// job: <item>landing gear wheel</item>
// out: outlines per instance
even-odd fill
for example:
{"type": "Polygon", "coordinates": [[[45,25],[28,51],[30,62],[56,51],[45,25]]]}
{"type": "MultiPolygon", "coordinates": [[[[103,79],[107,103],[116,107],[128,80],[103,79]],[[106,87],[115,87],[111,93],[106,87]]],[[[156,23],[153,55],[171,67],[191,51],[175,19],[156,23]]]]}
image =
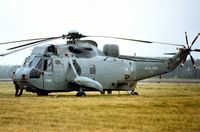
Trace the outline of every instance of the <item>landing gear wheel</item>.
{"type": "Polygon", "coordinates": [[[105,95],[105,91],[103,91],[102,90],[101,95],[105,95]]]}
{"type": "Polygon", "coordinates": [[[48,96],[48,92],[40,91],[38,91],[37,94],[37,96],[48,96]]]}
{"type": "Polygon", "coordinates": [[[107,92],[108,94],[112,94],[112,90],[108,90],[107,92]]]}
{"type": "Polygon", "coordinates": [[[75,95],[78,97],[82,97],[86,96],[85,92],[79,92],[75,95]]]}
{"type": "Polygon", "coordinates": [[[133,95],[139,95],[137,91],[136,93],[133,89],[131,93],[133,95]]]}
{"type": "Polygon", "coordinates": [[[133,95],[139,95],[138,92],[133,92],[132,96],[133,95]]]}

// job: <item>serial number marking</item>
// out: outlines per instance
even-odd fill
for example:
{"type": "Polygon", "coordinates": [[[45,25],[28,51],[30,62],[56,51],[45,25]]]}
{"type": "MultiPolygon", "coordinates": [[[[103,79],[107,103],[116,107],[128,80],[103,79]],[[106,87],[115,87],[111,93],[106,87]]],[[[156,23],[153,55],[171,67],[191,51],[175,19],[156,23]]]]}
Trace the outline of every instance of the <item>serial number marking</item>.
{"type": "Polygon", "coordinates": [[[156,66],[152,66],[154,67],[144,67],[145,71],[153,71],[158,70],[158,67],[156,66]]]}
{"type": "Polygon", "coordinates": [[[50,79],[45,79],[45,82],[52,82],[52,80],[50,79]]]}

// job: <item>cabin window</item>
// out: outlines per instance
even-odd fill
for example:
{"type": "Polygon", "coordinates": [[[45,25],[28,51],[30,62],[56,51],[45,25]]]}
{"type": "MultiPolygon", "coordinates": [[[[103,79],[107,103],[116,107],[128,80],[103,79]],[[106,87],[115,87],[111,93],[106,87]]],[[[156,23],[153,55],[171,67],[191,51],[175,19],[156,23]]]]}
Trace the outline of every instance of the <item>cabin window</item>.
{"type": "Polygon", "coordinates": [[[95,65],[90,65],[90,74],[96,74],[96,70],[95,65]]]}
{"type": "Polygon", "coordinates": [[[61,65],[61,61],[59,60],[55,60],[55,64],[57,65],[61,65]]]}
{"type": "Polygon", "coordinates": [[[52,69],[52,63],[50,59],[44,59],[44,63],[43,70],[46,71],[51,71],[52,69]]]}

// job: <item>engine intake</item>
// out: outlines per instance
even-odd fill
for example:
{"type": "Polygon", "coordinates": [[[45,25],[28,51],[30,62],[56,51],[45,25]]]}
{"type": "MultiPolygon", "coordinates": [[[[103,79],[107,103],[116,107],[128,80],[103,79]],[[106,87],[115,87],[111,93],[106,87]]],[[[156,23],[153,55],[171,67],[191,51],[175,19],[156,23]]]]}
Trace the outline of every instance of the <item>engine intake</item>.
{"type": "Polygon", "coordinates": [[[119,46],[115,44],[106,44],[105,46],[104,44],[103,51],[106,56],[116,57],[119,57],[119,46]]]}

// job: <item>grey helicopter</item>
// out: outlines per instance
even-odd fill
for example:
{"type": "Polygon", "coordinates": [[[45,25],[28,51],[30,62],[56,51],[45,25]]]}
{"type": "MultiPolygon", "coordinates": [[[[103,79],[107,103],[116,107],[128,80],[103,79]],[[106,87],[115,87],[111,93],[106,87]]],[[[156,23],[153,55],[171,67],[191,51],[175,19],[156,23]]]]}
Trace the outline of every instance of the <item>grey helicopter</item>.
{"type": "MultiPolygon", "coordinates": [[[[200,34],[197,35],[190,45],[189,44],[187,34],[185,31],[186,45],[150,41],[117,37],[103,36],[97,36],[83,35],[78,32],[72,31],[65,35],[54,37],[30,39],[0,43],[0,45],[21,42],[32,41],[27,43],[7,49],[9,52],[0,54],[0,56],[8,55],[34,46],[32,53],[28,56],[20,67],[13,73],[13,81],[16,87],[20,88],[22,90],[24,89],[28,92],[37,93],[38,96],[47,95],[53,92],[64,92],[77,91],[76,96],[86,96],[86,91],[98,91],[103,94],[107,93],[110,94],[114,91],[131,91],[131,94],[138,95],[136,91],[137,82],[144,79],[164,74],[172,71],[180,64],[184,64],[189,54],[194,68],[196,67],[194,58],[192,57],[191,52],[200,52],[200,49],[192,49],[193,46],[200,34]],[[133,56],[124,55],[120,55],[118,45],[114,44],[105,44],[102,50],[98,49],[98,44],[93,40],[82,38],[88,38],[91,37],[100,37],[133,41],[144,43],[152,44],[152,43],[176,46],[179,46],[177,53],[168,53],[173,56],[169,58],[153,58],[133,56]],[[67,39],[66,44],[58,44],[60,45],[51,44],[39,45],[48,41],[56,40],[57,39],[67,39]]],[[[22,91],[21,93],[17,95],[21,97],[22,91]]]]}

